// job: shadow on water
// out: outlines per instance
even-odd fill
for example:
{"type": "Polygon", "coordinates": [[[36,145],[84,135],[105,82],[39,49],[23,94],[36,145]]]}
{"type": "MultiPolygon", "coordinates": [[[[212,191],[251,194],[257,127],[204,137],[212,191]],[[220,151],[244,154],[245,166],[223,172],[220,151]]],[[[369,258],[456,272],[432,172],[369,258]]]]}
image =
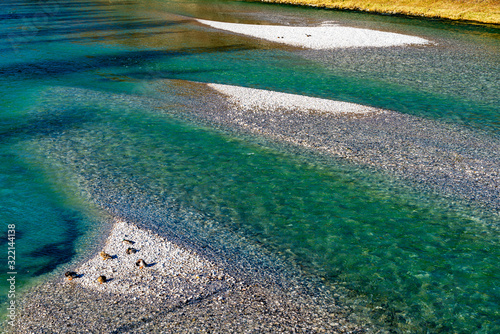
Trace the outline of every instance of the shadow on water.
{"type": "MultiPolygon", "coordinates": [[[[0,246],[3,246],[8,244],[9,242],[9,237],[13,236],[11,235],[9,235],[6,230],[5,232],[2,233],[0,237],[0,246]]],[[[17,241],[23,237],[24,236],[24,232],[19,230],[16,230],[15,237],[15,241],[17,241]]]]}
{"type": "Polygon", "coordinates": [[[82,1],[60,0],[49,0],[45,1],[31,0],[5,0],[1,3],[6,6],[11,6],[17,9],[17,8],[24,9],[24,7],[29,9],[33,8],[37,8],[45,12],[50,13],[61,10],[61,8],[73,8],[80,9],[86,7],[98,7],[100,12],[102,7],[107,5],[120,6],[124,6],[129,5],[135,3],[132,1],[119,1],[119,2],[111,0],[106,5],[106,2],[102,3],[98,1],[82,1]]]}
{"type": "Polygon", "coordinates": [[[14,77],[21,79],[44,79],[48,76],[58,76],[92,70],[101,70],[105,68],[119,68],[129,66],[135,66],[155,60],[169,58],[179,57],[202,53],[236,52],[250,49],[241,45],[231,45],[233,46],[188,48],[175,51],[157,51],[153,50],[147,51],[131,51],[108,55],[79,57],[73,60],[62,61],[64,60],[43,61],[9,65],[0,67],[0,74],[6,78],[14,77]]]}
{"type": "Polygon", "coordinates": [[[81,218],[77,212],[67,211],[60,211],[60,218],[63,223],[65,230],[62,236],[63,240],[58,242],[49,243],[35,249],[28,254],[29,257],[36,258],[37,261],[44,263],[45,264],[40,264],[35,267],[26,268],[35,276],[41,275],[50,272],[60,265],[71,261],[73,257],[76,253],[74,249],[75,243],[79,235],[78,228],[81,218]]]}
{"type": "MultiPolygon", "coordinates": [[[[81,36],[68,38],[51,39],[47,39],[41,40],[42,39],[37,39],[36,43],[43,44],[64,42],[65,43],[87,43],[94,42],[102,40],[107,40],[111,39],[115,41],[128,40],[131,38],[145,38],[155,36],[164,36],[174,33],[172,32],[165,31],[163,32],[146,32],[124,33],[120,34],[116,33],[110,34],[102,34],[84,37],[81,36]]],[[[10,50],[8,49],[0,50],[0,51],[7,52],[10,50]]],[[[26,44],[34,44],[31,42],[26,42],[26,44]]],[[[22,44],[21,42],[17,44],[22,44]]]]}
{"type": "MultiPolygon", "coordinates": [[[[61,36],[86,33],[98,34],[99,32],[120,31],[128,31],[140,29],[143,30],[149,30],[155,28],[163,28],[186,23],[188,21],[174,21],[132,22],[127,22],[128,20],[109,17],[105,17],[98,20],[77,20],[78,25],[75,25],[72,18],[58,19],[58,24],[62,25],[66,23],[73,24],[73,26],[65,26],[53,27],[47,26],[37,30],[36,34],[37,40],[23,41],[16,42],[21,44],[24,43],[28,44],[37,43],[43,43],[44,41],[37,38],[48,36],[49,37],[57,37],[54,41],[62,42],[67,41],[61,36]],[[103,23],[97,22],[102,21],[103,23]]],[[[15,38],[17,34],[6,33],[0,34],[0,38],[15,38]]],[[[156,32],[149,32],[153,36],[156,32]]],[[[73,38],[73,40],[78,40],[78,38],[73,38]]]]}
{"type": "MultiPolygon", "coordinates": [[[[75,243],[82,234],[82,225],[87,224],[87,216],[79,210],[79,200],[75,198],[69,199],[63,195],[64,191],[59,184],[55,184],[47,179],[53,172],[44,169],[40,160],[31,156],[33,152],[23,150],[23,143],[21,139],[19,143],[15,143],[15,149],[8,150],[8,145],[2,144],[0,150],[1,154],[0,167],[1,191],[0,204],[3,224],[15,224],[15,249],[17,260],[15,269],[18,273],[19,289],[23,288],[30,278],[44,274],[53,270],[60,265],[72,260],[75,254],[75,243]]],[[[1,246],[8,240],[4,234],[0,242],[1,246]]],[[[38,140],[28,136],[27,141],[38,140]]],[[[0,286],[0,292],[4,293],[4,286],[0,286]]],[[[37,124],[33,120],[30,125],[37,124]]]]}
{"type": "Polygon", "coordinates": [[[165,70],[155,71],[153,77],[150,71],[135,72],[131,73],[126,73],[126,77],[138,80],[145,80],[152,79],[156,80],[165,79],[174,79],[181,78],[185,75],[194,75],[198,74],[211,73],[220,71],[216,69],[197,70],[193,69],[191,70],[187,69],[185,70],[165,70]]]}
{"type": "Polygon", "coordinates": [[[10,139],[25,139],[28,137],[36,137],[42,135],[56,134],[64,130],[76,127],[92,121],[95,115],[88,112],[88,110],[69,110],[64,114],[46,114],[43,118],[36,116],[23,122],[23,124],[16,124],[6,129],[0,129],[0,143],[10,139]]]}
{"type": "Polygon", "coordinates": [[[185,19],[171,20],[154,20],[147,18],[130,18],[116,13],[116,7],[131,4],[126,2],[114,3],[68,2],[63,0],[50,2],[35,2],[28,4],[20,2],[13,2],[9,3],[11,12],[0,15],[7,29],[0,29],[0,42],[7,43],[16,49],[23,46],[30,47],[41,44],[57,42],[67,43],[72,42],[84,43],[98,39],[116,39],[135,38],[135,34],[140,33],[143,38],[168,33],[170,28],[184,24],[190,21],[185,19]]]}
{"type": "MultiPolygon", "coordinates": [[[[42,13],[48,16],[58,18],[58,20],[66,20],[70,21],[72,19],[70,17],[75,15],[76,13],[80,16],[103,15],[101,14],[112,11],[100,9],[98,10],[87,10],[79,9],[77,12],[75,11],[56,9],[54,9],[52,13],[43,10],[43,7],[37,7],[35,5],[28,9],[35,9],[39,8],[40,10],[25,12],[17,13],[19,12],[12,12],[4,14],[0,14],[0,20],[18,20],[29,19],[38,17],[42,13]],[[65,17],[67,18],[60,18],[65,17]]],[[[17,9],[22,5],[18,4],[14,4],[13,8],[17,9]]],[[[83,22],[80,18],[78,22],[83,22]]]]}

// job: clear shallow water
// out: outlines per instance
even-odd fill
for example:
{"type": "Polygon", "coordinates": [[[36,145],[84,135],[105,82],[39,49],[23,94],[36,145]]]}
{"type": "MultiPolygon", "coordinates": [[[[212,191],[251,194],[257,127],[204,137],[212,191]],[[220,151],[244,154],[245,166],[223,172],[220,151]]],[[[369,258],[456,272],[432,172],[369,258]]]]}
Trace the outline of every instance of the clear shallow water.
{"type": "Polygon", "coordinates": [[[3,56],[0,60],[2,94],[1,149],[2,195],[3,225],[15,221],[21,234],[18,241],[19,286],[29,285],[36,276],[72,259],[87,242],[83,231],[96,224],[98,215],[92,212],[92,204],[82,198],[79,180],[102,180],[110,192],[133,194],[141,201],[156,201],[159,195],[175,196],[180,202],[246,234],[301,265],[310,274],[323,277],[328,284],[345,286],[352,292],[348,299],[380,323],[395,331],[430,332],[493,333],[499,329],[498,255],[497,216],[442,199],[412,191],[386,176],[340,162],[315,162],[249,140],[183,121],[180,108],[168,103],[171,91],[150,83],[159,79],[181,79],[242,85],[353,101],[487,129],[491,136],[498,136],[498,33],[490,28],[446,26],[441,23],[230,2],[50,2],[48,9],[9,0],[2,8],[3,56]],[[437,47],[311,53],[206,30],[170,13],[228,20],[310,23],[337,19],[354,25],[421,34],[439,42],[437,47]],[[22,35],[14,33],[8,28],[22,25],[22,17],[37,17],[41,10],[52,14],[22,35]],[[164,99],[159,102],[148,102],[151,97],[164,99]],[[399,64],[402,57],[408,66],[399,64]]]}

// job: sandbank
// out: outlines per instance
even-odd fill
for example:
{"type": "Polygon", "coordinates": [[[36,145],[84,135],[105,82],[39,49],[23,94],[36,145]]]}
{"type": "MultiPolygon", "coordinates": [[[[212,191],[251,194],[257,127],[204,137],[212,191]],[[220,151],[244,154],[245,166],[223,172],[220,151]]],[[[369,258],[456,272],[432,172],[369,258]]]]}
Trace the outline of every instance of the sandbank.
{"type": "Polygon", "coordinates": [[[199,294],[203,291],[218,289],[223,285],[220,281],[230,282],[234,283],[234,279],[226,275],[214,264],[198,256],[191,251],[181,247],[149,231],[139,228],[133,224],[122,221],[118,221],[114,226],[103,250],[114,258],[104,261],[98,253],[91,259],[76,269],[76,272],[82,276],[74,280],[74,284],[80,284],[87,288],[102,292],[108,292],[132,295],[152,295],[162,294],[179,298],[195,298],[194,294],[199,294]],[[149,266],[141,269],[135,264],[139,259],[143,259],[149,266]],[[99,284],[96,279],[101,275],[105,275],[109,281],[104,284],[99,284]],[[133,248],[137,252],[130,255],[126,253],[127,248],[133,248]],[[133,245],[123,243],[124,239],[134,241],[133,245]]]}
{"type": "Polygon", "coordinates": [[[386,47],[410,45],[426,45],[430,43],[428,40],[418,37],[389,32],[327,24],[322,26],[310,27],[304,27],[273,25],[264,25],[232,23],[197,19],[198,22],[213,28],[262,39],[283,44],[299,47],[314,49],[326,49],[360,47],[386,47]]]}
{"type": "MultiPolygon", "coordinates": [[[[212,89],[228,103],[227,109],[219,108],[211,108],[204,113],[200,107],[197,113],[198,117],[205,118],[211,123],[216,122],[232,128],[266,137],[281,143],[287,143],[323,154],[388,171],[411,182],[414,187],[434,190],[451,197],[470,200],[495,210],[500,208],[500,195],[498,187],[500,180],[499,166],[500,160],[495,152],[500,151],[500,142],[488,135],[459,126],[387,110],[360,105],[330,100],[317,99],[300,95],[286,94],[274,91],[264,91],[251,88],[214,84],[210,83],[205,85],[212,89]]],[[[212,101],[216,98],[207,94],[212,101]]]]}
{"type": "Polygon", "coordinates": [[[120,220],[115,223],[102,249],[113,258],[105,260],[98,254],[74,269],[79,276],[68,281],[63,275],[33,289],[24,296],[13,332],[20,333],[56,332],[61,333],[140,333],[148,332],[165,333],[232,333],[260,332],[264,333],[293,332],[365,333],[370,329],[355,324],[349,319],[351,312],[348,308],[337,305],[333,299],[327,302],[283,281],[276,284],[258,274],[253,280],[246,275],[234,277],[223,269],[224,264],[209,260],[207,254],[198,254],[196,250],[173,242],[147,229],[120,220]],[[142,269],[134,265],[138,259],[144,259],[149,266],[142,269]],[[98,283],[97,278],[104,274],[108,280],[104,283],[98,283]],[[130,246],[139,251],[133,254],[125,253],[130,246]],[[132,240],[134,245],[125,244],[122,239],[132,240]]]}
{"type": "Polygon", "coordinates": [[[209,83],[208,86],[228,96],[228,100],[245,110],[249,110],[261,108],[277,109],[299,109],[304,112],[308,112],[336,114],[363,114],[376,112],[380,112],[380,109],[370,107],[352,103],[312,97],[266,90],[260,89],[248,88],[237,86],[209,83]]]}

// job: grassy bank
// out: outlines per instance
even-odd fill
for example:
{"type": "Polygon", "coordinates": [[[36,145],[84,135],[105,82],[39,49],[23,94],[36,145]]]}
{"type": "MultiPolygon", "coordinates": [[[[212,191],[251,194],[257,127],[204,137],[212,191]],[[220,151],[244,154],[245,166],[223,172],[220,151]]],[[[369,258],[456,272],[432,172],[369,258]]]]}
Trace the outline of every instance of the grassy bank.
{"type": "Polygon", "coordinates": [[[292,4],[337,9],[357,10],[370,12],[419,16],[448,19],[473,21],[483,23],[487,23],[500,24],[500,1],[496,0],[395,0],[373,0],[369,1],[359,0],[260,0],[264,2],[268,2],[292,4]]]}

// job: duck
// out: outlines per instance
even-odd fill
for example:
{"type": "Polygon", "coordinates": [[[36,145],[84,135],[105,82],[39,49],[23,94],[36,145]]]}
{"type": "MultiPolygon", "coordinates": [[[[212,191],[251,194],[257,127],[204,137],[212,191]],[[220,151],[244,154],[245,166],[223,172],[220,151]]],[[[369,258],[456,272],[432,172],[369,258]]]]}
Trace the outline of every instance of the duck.
{"type": "Polygon", "coordinates": [[[148,266],[144,260],[143,259],[139,259],[136,263],[136,266],[139,266],[140,269],[144,269],[143,268],[148,266]]]}
{"type": "Polygon", "coordinates": [[[128,249],[127,247],[126,254],[130,254],[128,255],[136,253],[138,250],[134,248],[130,247],[128,249]]]}
{"type": "Polygon", "coordinates": [[[130,240],[124,239],[121,241],[125,244],[127,244],[131,245],[135,244],[135,242],[130,240]]]}
{"type": "Polygon", "coordinates": [[[97,280],[100,284],[102,284],[106,282],[107,280],[106,276],[102,275],[98,277],[97,280]]]}
{"type": "Polygon", "coordinates": [[[75,272],[71,271],[67,271],[65,274],[65,278],[66,277],[69,279],[67,280],[72,280],[73,278],[77,278],[78,276],[79,275],[75,272]]]}
{"type": "Polygon", "coordinates": [[[112,256],[108,254],[103,251],[102,252],[101,250],[100,255],[103,259],[103,260],[112,259],[112,256]]]}

